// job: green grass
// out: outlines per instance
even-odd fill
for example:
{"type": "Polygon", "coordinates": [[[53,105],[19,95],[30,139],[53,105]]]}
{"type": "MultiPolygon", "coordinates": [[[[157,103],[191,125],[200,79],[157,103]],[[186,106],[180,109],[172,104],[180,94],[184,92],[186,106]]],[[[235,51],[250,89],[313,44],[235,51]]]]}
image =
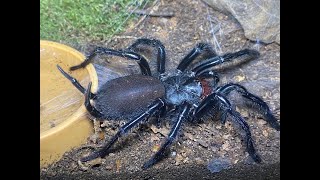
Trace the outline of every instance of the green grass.
{"type": "MultiPolygon", "coordinates": [[[[135,6],[143,6],[147,0],[40,0],[40,39],[67,42],[80,42],[94,40],[105,40],[111,37],[115,33],[121,32],[127,23],[124,23],[129,14],[127,8],[131,6],[133,2],[135,6]]],[[[133,19],[131,15],[129,19],[133,19]]]]}

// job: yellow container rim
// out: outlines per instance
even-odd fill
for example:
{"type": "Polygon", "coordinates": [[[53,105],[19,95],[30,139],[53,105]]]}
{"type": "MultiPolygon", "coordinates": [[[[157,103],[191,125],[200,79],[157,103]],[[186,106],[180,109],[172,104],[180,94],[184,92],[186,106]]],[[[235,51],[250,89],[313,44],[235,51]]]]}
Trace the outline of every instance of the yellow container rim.
{"type": "MultiPolygon", "coordinates": [[[[60,138],[64,137],[69,128],[73,128],[69,132],[73,132],[80,129],[80,127],[74,127],[77,126],[82,126],[86,128],[81,135],[76,135],[82,138],[82,142],[85,140],[83,140],[88,134],[88,132],[92,132],[92,128],[88,124],[92,122],[83,122],[85,121],[79,122],[82,117],[82,119],[86,113],[86,107],[82,104],[79,109],[76,110],[75,113],[62,122],[53,127],[46,131],[40,132],[40,166],[44,166],[56,161],[62,157],[62,154],[76,145],[75,143],[81,143],[79,142],[73,142],[69,146],[67,142],[61,143],[62,148],[58,149],[56,153],[60,155],[51,159],[46,159],[44,164],[41,158],[41,153],[47,154],[52,152],[41,152],[42,147],[41,146],[42,143],[47,143],[52,140],[59,142],[61,141],[54,138],[60,138]]],[[[85,58],[83,54],[76,50],[66,45],[59,43],[51,41],[45,40],[40,40],[40,47],[51,47],[63,51],[67,52],[76,57],[75,59],[84,60],[85,58]]],[[[93,65],[89,64],[84,68],[88,71],[90,80],[92,83],[92,92],[96,92],[98,87],[98,79],[97,74],[93,65]]],[[[54,149],[49,151],[55,152],[54,149]]],[[[67,137],[62,141],[66,141],[67,137]]],[[[82,133],[82,132],[77,131],[77,133],[82,133]]],[[[83,61],[79,61],[80,64],[83,61]]]]}

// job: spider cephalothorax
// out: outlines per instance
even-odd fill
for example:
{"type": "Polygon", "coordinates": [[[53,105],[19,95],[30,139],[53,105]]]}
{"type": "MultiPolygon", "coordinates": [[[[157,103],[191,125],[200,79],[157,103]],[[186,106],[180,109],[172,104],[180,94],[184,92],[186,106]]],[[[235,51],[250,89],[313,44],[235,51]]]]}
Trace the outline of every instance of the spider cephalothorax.
{"type": "Polygon", "coordinates": [[[102,149],[95,152],[88,156],[81,159],[82,162],[88,161],[98,157],[103,157],[107,155],[111,146],[124,134],[141,122],[148,119],[152,116],[157,116],[159,122],[165,119],[170,119],[173,125],[171,130],[165,142],[154,156],[142,166],[148,168],[163,158],[166,148],[170,146],[177,135],[181,125],[187,121],[192,123],[196,123],[205,116],[212,116],[218,114],[222,124],[226,122],[227,117],[240,126],[245,133],[246,147],[249,154],[256,162],[261,162],[261,159],[254,149],[253,142],[248,124],[234,108],[231,104],[227,97],[230,92],[234,91],[238,93],[247,101],[253,104],[275,130],[280,130],[280,126],[267,105],[262,99],[246,90],[246,88],[238,84],[230,83],[217,87],[219,80],[218,74],[214,71],[209,69],[215,66],[244,56],[250,59],[259,58],[259,53],[254,50],[246,49],[233,53],[228,53],[221,56],[217,55],[208,44],[200,43],[185,56],[180,63],[175,71],[169,73],[165,72],[165,65],[166,55],[164,46],[159,40],[149,39],[139,39],[125,50],[116,50],[100,47],[95,49],[92,53],[88,55],[84,62],[79,65],[71,67],[70,70],[74,70],[85,67],[97,54],[104,54],[117,56],[126,58],[137,62],[141,70],[141,74],[130,75],[113,79],[103,84],[99,90],[95,93],[91,93],[91,82],[86,89],[78,83],[79,82],[57,66],[61,73],[73,83],[75,87],[85,95],[85,105],[89,113],[93,116],[101,120],[110,119],[126,119],[128,120],[102,149]],[[148,63],[144,57],[134,50],[140,45],[145,45],[153,47],[157,49],[157,77],[151,76],[151,71],[148,63]],[[200,55],[205,52],[211,52],[210,57],[199,61],[199,63],[189,68],[190,64],[200,55]],[[175,116],[173,119],[167,118],[175,116]],[[90,100],[95,103],[91,104],[90,100]]]}

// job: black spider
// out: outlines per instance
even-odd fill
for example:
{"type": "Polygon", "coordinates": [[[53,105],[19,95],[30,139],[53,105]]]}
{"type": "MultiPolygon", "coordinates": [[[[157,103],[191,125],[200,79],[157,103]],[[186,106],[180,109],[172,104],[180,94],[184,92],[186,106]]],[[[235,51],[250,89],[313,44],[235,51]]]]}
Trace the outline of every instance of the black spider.
{"type": "Polygon", "coordinates": [[[173,125],[171,130],[165,142],[154,156],[142,166],[144,169],[152,166],[164,157],[165,151],[172,143],[176,137],[182,124],[188,121],[193,123],[197,123],[207,115],[212,116],[218,114],[223,124],[225,123],[228,116],[245,131],[246,149],[255,162],[261,162],[261,159],[255,150],[249,126],[241,116],[239,112],[236,111],[227,98],[230,92],[235,91],[241,95],[246,100],[252,104],[263,114],[265,119],[275,130],[280,130],[280,126],[267,105],[262,99],[250,93],[242,85],[231,83],[216,87],[219,80],[218,74],[214,71],[209,69],[219,64],[233,60],[241,56],[245,56],[252,59],[259,57],[259,53],[254,50],[246,49],[233,53],[228,53],[221,56],[216,55],[210,46],[204,43],[200,43],[185,56],[180,63],[175,72],[165,73],[165,65],[166,55],[164,46],[159,40],[149,39],[139,39],[126,49],[122,50],[116,50],[100,47],[96,48],[92,53],[88,55],[84,62],[79,65],[71,67],[70,70],[74,70],[85,67],[97,54],[104,54],[122,57],[136,61],[140,67],[141,74],[130,75],[110,80],[101,86],[97,93],[91,93],[91,84],[90,82],[87,89],[81,86],[78,81],[65,72],[57,65],[62,74],[72,82],[75,87],[85,95],[85,106],[90,114],[99,119],[126,119],[128,120],[104,147],[88,156],[81,159],[82,163],[99,157],[103,157],[107,155],[111,146],[122,136],[131,129],[141,122],[146,120],[152,116],[157,116],[158,124],[163,118],[175,116],[171,121],[173,125]],[[145,45],[153,47],[157,49],[157,69],[158,73],[157,77],[153,77],[145,57],[135,52],[138,45],[145,45]],[[188,69],[187,68],[196,58],[205,52],[211,52],[211,56],[188,69]],[[94,100],[94,106],[91,104],[90,99],[94,100]],[[207,81],[210,77],[214,81],[207,81]]]}

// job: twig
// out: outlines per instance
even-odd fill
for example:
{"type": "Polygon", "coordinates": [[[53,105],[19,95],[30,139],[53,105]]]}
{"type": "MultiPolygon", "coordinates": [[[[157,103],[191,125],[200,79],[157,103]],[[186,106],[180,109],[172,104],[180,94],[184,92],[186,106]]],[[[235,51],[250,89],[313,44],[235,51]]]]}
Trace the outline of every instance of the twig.
{"type": "Polygon", "coordinates": [[[174,12],[160,12],[156,13],[156,12],[154,13],[150,11],[151,12],[149,12],[145,10],[134,10],[133,13],[140,15],[146,15],[152,17],[161,17],[170,18],[174,16],[175,16],[174,12]]]}
{"type": "MultiPolygon", "coordinates": [[[[138,37],[132,36],[115,36],[111,39],[113,40],[118,39],[138,39],[138,37]]],[[[103,127],[102,125],[101,127],[103,127]]]]}
{"type": "MultiPolygon", "coordinates": [[[[129,28],[127,31],[129,31],[129,32],[138,27],[141,23],[142,22],[144,21],[147,16],[150,16],[146,14],[144,15],[143,16],[137,23],[136,23],[134,27],[129,28]]],[[[150,10],[149,14],[153,14],[154,12],[153,13],[153,8],[156,6],[159,1],[160,0],[155,0],[152,5],[151,8],[152,6],[151,12],[150,10]]],[[[113,36],[112,34],[112,38],[111,38],[105,43],[108,44],[113,40],[114,40],[113,36]]],[[[130,12],[133,13],[133,11],[136,11],[134,10],[130,12]]]]}
{"type": "MultiPolygon", "coordinates": [[[[143,15],[143,17],[137,22],[135,26],[129,29],[130,30],[137,28],[140,24],[142,22],[143,22],[148,15],[143,15]]],[[[153,8],[158,4],[158,0],[154,1],[154,3],[152,4],[152,8],[150,12],[148,13],[152,14],[154,13],[154,12],[153,8]]]]}

